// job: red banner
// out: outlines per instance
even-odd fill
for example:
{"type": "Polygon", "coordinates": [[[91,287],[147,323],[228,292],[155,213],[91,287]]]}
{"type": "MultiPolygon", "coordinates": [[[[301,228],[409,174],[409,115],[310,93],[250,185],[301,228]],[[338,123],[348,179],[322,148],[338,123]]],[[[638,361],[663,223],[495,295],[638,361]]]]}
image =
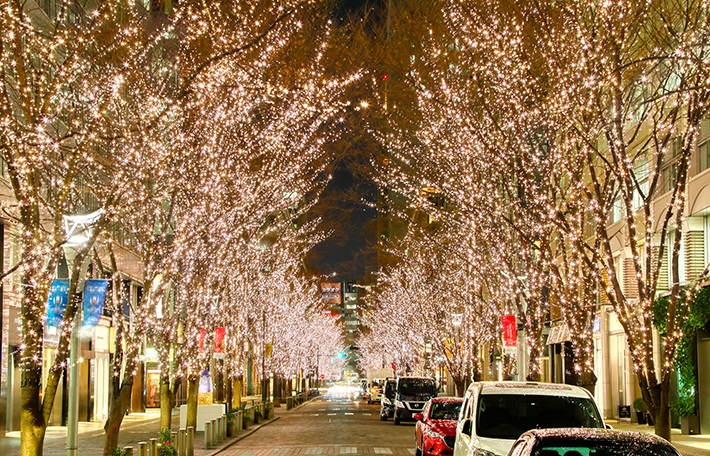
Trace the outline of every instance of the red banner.
{"type": "Polygon", "coordinates": [[[517,347],[517,335],[516,316],[501,316],[502,322],[504,341],[504,347],[517,347]]]}
{"type": "MultiPolygon", "coordinates": [[[[215,328],[214,349],[214,353],[223,353],[223,343],[225,338],[226,332],[226,328],[215,328]]],[[[204,350],[204,344],[206,336],[206,330],[201,328],[199,339],[199,351],[201,354],[204,350]]]]}

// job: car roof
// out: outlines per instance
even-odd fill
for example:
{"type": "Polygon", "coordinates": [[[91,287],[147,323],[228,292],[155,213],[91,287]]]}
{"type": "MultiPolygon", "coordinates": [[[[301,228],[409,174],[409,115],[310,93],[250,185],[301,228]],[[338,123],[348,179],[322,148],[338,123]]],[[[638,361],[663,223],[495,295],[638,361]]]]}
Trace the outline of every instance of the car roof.
{"type": "Polygon", "coordinates": [[[429,400],[432,402],[458,402],[462,403],[463,402],[463,398],[453,397],[436,397],[429,400]]]}
{"type": "Polygon", "coordinates": [[[528,435],[534,436],[538,439],[547,439],[554,440],[558,438],[570,439],[578,439],[586,441],[596,440],[599,441],[610,441],[634,443],[641,443],[657,445],[671,445],[668,441],[656,435],[643,432],[625,431],[609,429],[593,428],[564,428],[560,429],[535,429],[525,432],[521,437],[528,435]]]}
{"type": "Polygon", "coordinates": [[[586,390],[580,387],[572,385],[552,383],[528,382],[503,381],[501,382],[477,382],[470,385],[469,390],[479,389],[481,395],[495,394],[509,394],[516,395],[525,394],[544,395],[565,396],[589,398],[591,397],[590,393],[586,390]]]}

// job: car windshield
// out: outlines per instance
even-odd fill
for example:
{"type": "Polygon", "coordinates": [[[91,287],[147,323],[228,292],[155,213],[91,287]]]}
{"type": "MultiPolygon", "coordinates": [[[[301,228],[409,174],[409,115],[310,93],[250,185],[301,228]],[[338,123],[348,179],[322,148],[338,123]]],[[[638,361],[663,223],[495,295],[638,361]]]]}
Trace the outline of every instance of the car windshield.
{"type": "Polygon", "coordinates": [[[481,437],[503,439],[516,439],[523,433],[531,429],[540,428],[566,428],[575,427],[598,428],[603,427],[603,423],[591,399],[562,396],[503,394],[505,395],[481,395],[479,399],[478,410],[476,421],[476,434],[481,437]]]}
{"type": "Polygon", "coordinates": [[[434,381],[430,379],[411,378],[409,379],[400,379],[398,387],[400,393],[406,395],[414,395],[423,393],[428,394],[434,394],[436,391],[434,381]]]}
{"type": "Polygon", "coordinates": [[[394,397],[395,393],[396,384],[393,382],[387,382],[385,388],[385,393],[386,397],[394,397]]]}
{"type": "Polygon", "coordinates": [[[598,441],[581,441],[578,440],[566,443],[562,442],[555,442],[554,446],[543,444],[533,452],[533,456],[678,456],[677,452],[669,446],[654,444],[649,444],[644,442],[598,441]]]}
{"type": "Polygon", "coordinates": [[[429,418],[433,420],[457,420],[461,406],[461,402],[432,402],[430,411],[429,418]]]}

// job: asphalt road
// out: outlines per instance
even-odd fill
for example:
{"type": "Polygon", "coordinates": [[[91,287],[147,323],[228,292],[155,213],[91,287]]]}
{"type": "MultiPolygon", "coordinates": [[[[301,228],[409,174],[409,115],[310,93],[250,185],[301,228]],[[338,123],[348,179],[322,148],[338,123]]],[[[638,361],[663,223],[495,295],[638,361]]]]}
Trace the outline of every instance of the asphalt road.
{"type": "Polygon", "coordinates": [[[358,454],[398,455],[409,456],[414,455],[414,423],[403,422],[399,425],[394,425],[392,420],[381,421],[379,415],[379,405],[368,405],[364,400],[357,400],[344,396],[322,396],[304,405],[291,413],[282,415],[280,419],[239,441],[227,449],[219,453],[219,456],[269,456],[358,454]]]}

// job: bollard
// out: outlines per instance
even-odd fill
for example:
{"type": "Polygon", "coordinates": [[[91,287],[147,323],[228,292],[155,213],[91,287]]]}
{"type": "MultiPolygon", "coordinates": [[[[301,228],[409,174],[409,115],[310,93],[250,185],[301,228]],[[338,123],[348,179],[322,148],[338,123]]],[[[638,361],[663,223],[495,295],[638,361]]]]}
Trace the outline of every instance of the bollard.
{"type": "Polygon", "coordinates": [[[226,440],[227,436],[227,418],[228,417],[224,416],[222,418],[222,439],[223,441],[226,440]]]}
{"type": "Polygon", "coordinates": [[[147,442],[140,442],[138,443],[139,447],[139,456],[148,456],[147,453],[147,442]]]}
{"type": "Polygon", "coordinates": [[[242,431],[243,429],[243,413],[240,409],[237,413],[236,422],[236,432],[238,433],[242,431]]]}
{"type": "Polygon", "coordinates": [[[187,428],[187,456],[194,456],[194,427],[191,426],[187,428]]]}
{"type": "Polygon", "coordinates": [[[150,456],[157,456],[157,438],[151,438],[150,441],[150,456]]]}
{"type": "Polygon", "coordinates": [[[211,436],[212,434],[211,429],[212,425],[210,421],[206,421],[205,423],[204,440],[204,448],[206,449],[210,449],[211,447],[211,436]]]}
{"type": "Polygon", "coordinates": [[[124,450],[124,455],[127,456],[132,456],[134,455],[132,447],[125,447],[124,450]]]}
{"type": "Polygon", "coordinates": [[[187,433],[185,428],[179,430],[178,438],[180,442],[179,450],[178,452],[178,456],[186,456],[187,444],[187,433]]]}
{"type": "Polygon", "coordinates": [[[222,423],[222,417],[219,417],[215,419],[216,428],[215,429],[215,440],[217,443],[221,443],[222,439],[221,431],[222,423]]]}
{"type": "Polygon", "coordinates": [[[213,445],[216,446],[217,440],[217,421],[218,420],[214,419],[210,421],[212,425],[211,428],[211,440],[213,445]]]}
{"type": "Polygon", "coordinates": [[[171,438],[170,442],[172,443],[173,448],[175,448],[178,452],[179,450],[178,434],[177,431],[172,431],[171,434],[171,438]]]}

